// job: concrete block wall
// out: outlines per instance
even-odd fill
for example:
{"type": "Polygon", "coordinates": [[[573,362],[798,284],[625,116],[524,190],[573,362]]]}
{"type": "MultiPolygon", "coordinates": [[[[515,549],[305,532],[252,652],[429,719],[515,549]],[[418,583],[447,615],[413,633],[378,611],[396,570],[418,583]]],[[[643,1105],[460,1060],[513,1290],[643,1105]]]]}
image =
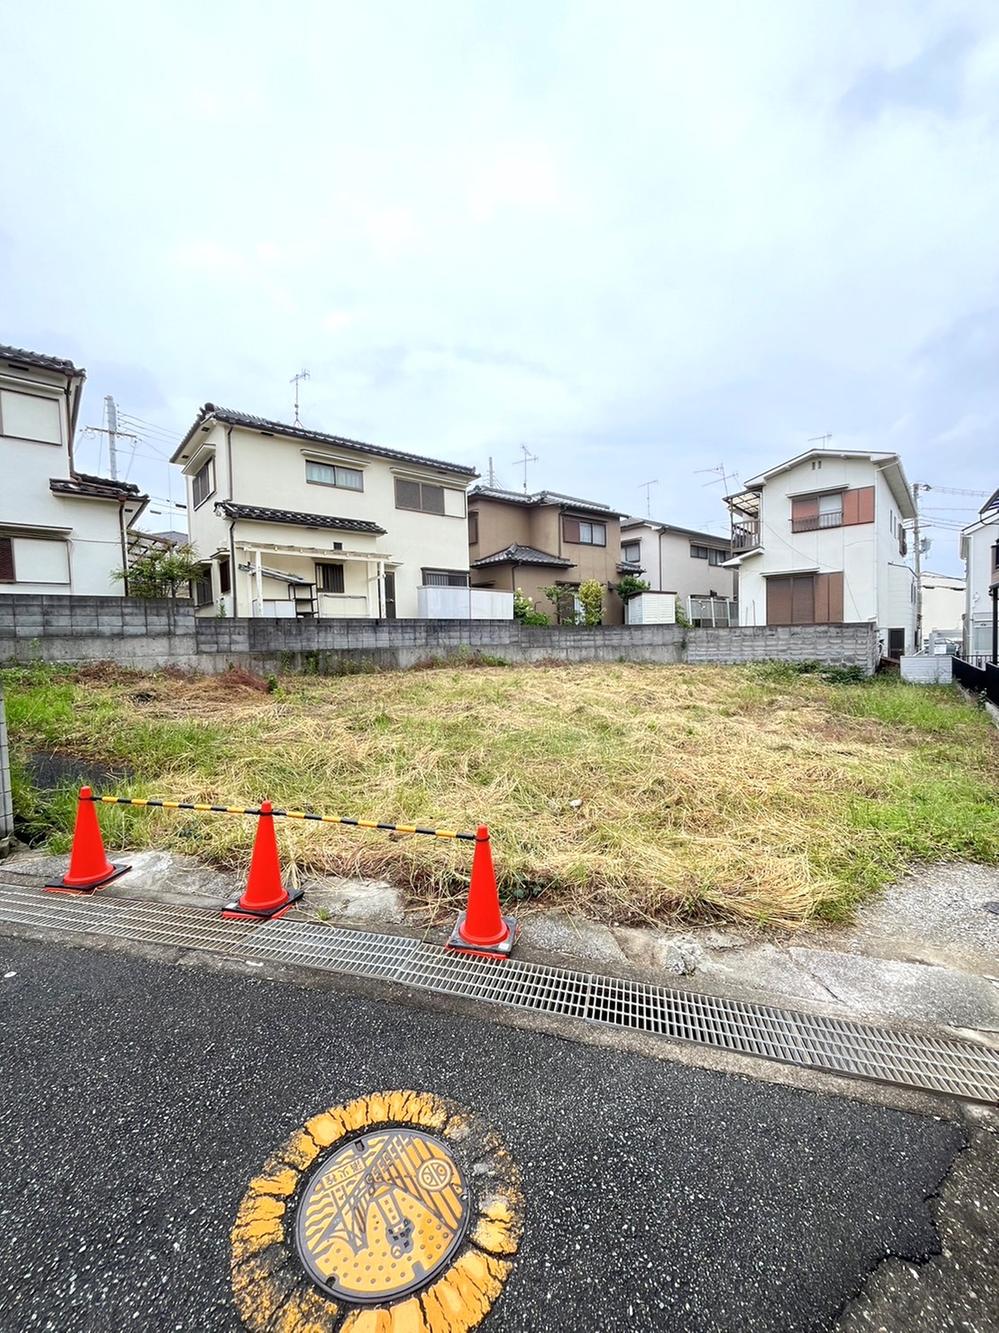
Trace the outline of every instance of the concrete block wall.
{"type": "Polygon", "coordinates": [[[476,652],[512,663],[550,659],[573,662],[645,661],[662,663],[731,664],[771,659],[853,665],[872,673],[877,663],[877,630],[871,625],[718,628],[690,629],[661,624],[593,627],[532,627],[513,621],[331,619],[314,621],[195,617],[190,603],[109,597],[26,596],[0,593],[0,660],[112,661],[146,670],[173,664],[215,673],[235,664],[260,672],[299,670],[331,674],[364,666],[407,667],[426,660],[476,652]]]}
{"type": "Polygon", "coordinates": [[[925,684],[949,684],[953,678],[952,659],[948,654],[919,654],[917,655],[905,655],[900,660],[900,672],[902,679],[911,682],[925,684]]]}

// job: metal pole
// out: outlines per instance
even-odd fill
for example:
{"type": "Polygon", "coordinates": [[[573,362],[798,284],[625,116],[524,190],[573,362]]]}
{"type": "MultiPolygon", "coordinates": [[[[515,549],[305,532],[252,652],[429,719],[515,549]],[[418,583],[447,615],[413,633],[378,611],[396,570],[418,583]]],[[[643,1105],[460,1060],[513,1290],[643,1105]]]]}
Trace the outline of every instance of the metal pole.
{"type": "Polygon", "coordinates": [[[919,501],[920,483],[916,483],[912,486],[914,509],[914,526],[913,530],[914,550],[914,568],[916,584],[916,606],[914,651],[918,652],[921,646],[922,630],[922,596],[921,573],[921,547],[919,501]]]}
{"type": "Polygon", "coordinates": [[[108,424],[109,458],[109,466],[111,480],[118,480],[117,465],[116,440],[117,432],[117,414],[115,401],[111,395],[106,395],[105,402],[108,424]]]}

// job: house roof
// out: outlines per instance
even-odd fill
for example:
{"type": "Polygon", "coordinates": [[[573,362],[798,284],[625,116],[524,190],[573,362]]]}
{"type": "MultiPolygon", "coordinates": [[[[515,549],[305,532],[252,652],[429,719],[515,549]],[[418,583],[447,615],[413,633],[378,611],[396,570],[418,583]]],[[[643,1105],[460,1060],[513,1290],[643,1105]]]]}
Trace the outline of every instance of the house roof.
{"type": "Polygon", "coordinates": [[[471,477],[479,475],[475,468],[467,465],[447,462],[284,423],[229,409],[206,402],[199,411],[192,425],[171,458],[171,462],[178,462],[198,431],[209,422],[219,422],[265,433],[341,447],[373,456],[410,463],[471,477]]]}
{"type": "Polygon", "coordinates": [[[684,536],[697,539],[701,544],[712,545],[726,550],[732,545],[729,537],[686,528],[646,518],[631,517],[622,521],[621,526],[622,533],[639,526],[649,526],[664,532],[672,532],[684,536]]]}
{"type": "Polygon", "coordinates": [[[574,562],[530,546],[514,543],[505,549],[472,562],[472,567],[477,568],[486,567],[508,563],[518,564],[547,566],[559,568],[570,568],[574,562]]]}
{"type": "Polygon", "coordinates": [[[999,512],[999,488],[985,502],[980,511],[981,515],[991,514],[994,512],[999,512]]]}
{"type": "Polygon", "coordinates": [[[637,562],[622,560],[617,565],[617,571],[621,574],[640,574],[644,572],[644,566],[637,562]]]}
{"type": "Polygon", "coordinates": [[[611,517],[615,516],[614,511],[606,504],[590,501],[556,492],[545,490],[530,494],[526,493],[509,491],[497,487],[483,486],[476,486],[469,491],[468,500],[480,498],[525,506],[554,505],[575,510],[589,511],[611,517]]]}
{"type": "Polygon", "coordinates": [[[84,376],[85,372],[82,368],[78,368],[70,360],[7,345],[0,344],[0,359],[57,371],[72,376],[84,376]]]}
{"type": "Polygon", "coordinates": [[[77,473],[72,478],[50,478],[50,489],[53,493],[90,498],[111,499],[117,501],[134,499],[146,502],[149,498],[141,493],[136,484],[77,473]]]}
{"type": "MultiPolygon", "coordinates": [[[[812,449],[770,468],[745,482],[744,487],[746,491],[758,491],[771,478],[805,461],[815,458],[827,459],[831,458],[868,460],[882,472],[895,500],[903,519],[913,519],[915,514],[912,492],[897,453],[872,450],[854,450],[812,449]]],[[[725,498],[732,501],[744,498],[739,495],[725,498]]],[[[821,483],[817,482],[817,489],[822,490],[821,483]]]]}
{"type": "Polygon", "coordinates": [[[293,511],[236,503],[229,500],[215,503],[215,511],[233,519],[292,525],[307,528],[330,529],[340,531],[363,533],[374,535],[384,535],[386,530],[372,521],[293,511]]]}

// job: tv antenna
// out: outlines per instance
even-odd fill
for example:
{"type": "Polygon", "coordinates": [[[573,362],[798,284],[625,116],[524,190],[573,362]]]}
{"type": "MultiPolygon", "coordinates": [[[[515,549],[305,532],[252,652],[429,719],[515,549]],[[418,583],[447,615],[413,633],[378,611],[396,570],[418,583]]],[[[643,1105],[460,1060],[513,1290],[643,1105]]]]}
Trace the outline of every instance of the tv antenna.
{"type": "Polygon", "coordinates": [[[723,485],[724,494],[728,494],[730,490],[729,474],[724,463],[717,466],[696,470],[694,475],[704,475],[710,473],[715,475],[714,479],[701,485],[706,487],[714,485],[721,481],[723,485]]]}
{"type": "Polygon", "coordinates": [[[310,373],[307,369],[303,369],[292,377],[292,379],[288,382],[294,384],[295,388],[294,393],[294,420],[293,424],[298,427],[302,427],[303,424],[300,418],[299,387],[301,381],[311,379],[310,373]]]}
{"type": "Polygon", "coordinates": [[[833,437],[831,433],[825,433],[823,434],[808,438],[807,442],[812,443],[819,443],[821,449],[825,450],[833,437]]]}
{"type": "Polygon", "coordinates": [[[538,456],[531,455],[527,447],[522,443],[520,447],[523,455],[521,459],[516,461],[516,466],[522,466],[524,470],[523,489],[526,495],[528,491],[527,478],[528,464],[539,461],[538,456]]]}
{"type": "Polygon", "coordinates": [[[647,517],[651,517],[651,488],[659,484],[658,480],[652,480],[639,484],[638,488],[646,490],[646,503],[647,517]]]}

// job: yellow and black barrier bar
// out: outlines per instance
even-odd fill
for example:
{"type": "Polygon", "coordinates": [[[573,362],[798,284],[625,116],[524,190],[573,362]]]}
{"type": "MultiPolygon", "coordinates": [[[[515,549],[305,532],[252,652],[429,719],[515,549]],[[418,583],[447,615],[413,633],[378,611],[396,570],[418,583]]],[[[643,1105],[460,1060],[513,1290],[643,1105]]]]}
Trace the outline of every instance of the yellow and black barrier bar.
{"type": "Polygon", "coordinates": [[[98,804],[158,808],[199,812],[258,816],[267,813],[275,817],[317,822],[412,835],[422,835],[450,840],[477,841],[477,833],[396,824],[294,810],[274,809],[265,812],[258,807],[250,807],[176,801],[157,798],[131,798],[106,795],[92,794],[81,798],[98,804]]]}

